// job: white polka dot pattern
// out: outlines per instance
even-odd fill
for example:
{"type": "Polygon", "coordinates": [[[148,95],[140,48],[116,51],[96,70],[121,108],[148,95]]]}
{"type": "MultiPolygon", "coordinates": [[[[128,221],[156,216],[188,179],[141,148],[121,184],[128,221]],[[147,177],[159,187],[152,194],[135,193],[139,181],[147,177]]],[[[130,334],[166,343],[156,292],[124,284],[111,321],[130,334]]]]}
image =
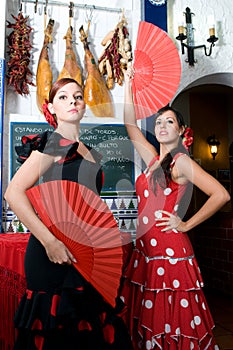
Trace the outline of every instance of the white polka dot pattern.
{"type": "Polygon", "coordinates": [[[172,189],[170,188],[166,188],[164,191],[164,195],[167,196],[172,192],[172,189]]]}
{"type": "Polygon", "coordinates": [[[162,212],[158,210],[157,211],[156,210],[154,214],[156,218],[161,219],[162,217],[162,212]]]}
{"type": "Polygon", "coordinates": [[[194,329],[195,329],[195,325],[193,319],[190,324],[191,328],[194,329]]]}
{"type": "Polygon", "coordinates": [[[187,300],[185,299],[181,299],[180,303],[182,307],[187,308],[189,304],[187,300]]]}
{"type": "Polygon", "coordinates": [[[169,256],[173,256],[174,254],[174,250],[170,248],[167,248],[166,250],[166,254],[169,256]]]}
{"type": "Polygon", "coordinates": [[[201,320],[199,316],[195,316],[194,319],[195,326],[196,325],[200,325],[201,324],[201,320]]]}
{"type": "Polygon", "coordinates": [[[172,259],[169,259],[169,263],[172,265],[173,265],[177,264],[178,260],[179,259],[174,259],[176,258],[172,259]]]}
{"type": "Polygon", "coordinates": [[[157,245],[157,240],[153,238],[152,238],[150,242],[151,246],[154,247],[157,245]]]}
{"type": "Polygon", "coordinates": [[[171,328],[169,324],[165,324],[165,333],[170,333],[171,332],[171,328]]]}
{"type": "MultiPolygon", "coordinates": [[[[149,184],[150,178],[144,175],[145,182],[137,184],[136,192],[140,194],[137,201],[141,203],[138,209],[139,216],[138,239],[136,243],[136,257],[132,262],[129,269],[129,279],[132,272],[133,294],[127,295],[132,308],[132,313],[138,320],[138,305],[142,307],[141,311],[143,322],[140,326],[145,337],[138,346],[138,340],[134,343],[138,349],[149,349],[162,348],[165,341],[174,341],[173,345],[166,343],[166,347],[176,347],[176,343],[180,337],[184,343],[184,350],[194,350],[198,348],[199,340],[195,337],[200,335],[200,339],[204,338],[206,334],[210,334],[213,326],[209,312],[208,305],[202,295],[201,287],[203,283],[188,236],[180,232],[173,235],[172,231],[177,233],[177,229],[172,229],[167,232],[161,232],[162,227],[155,226],[159,220],[168,215],[162,212],[177,213],[179,209],[179,202],[183,192],[182,187],[172,182],[165,189],[158,186],[154,194],[149,184]],[[157,318],[153,315],[160,315],[157,329],[157,318]],[[156,193],[160,196],[156,199],[156,193]]],[[[128,285],[126,285],[126,293],[128,293],[128,285]]],[[[217,346],[214,350],[219,350],[217,346]]]]}
{"type": "Polygon", "coordinates": [[[147,309],[151,309],[153,306],[153,304],[151,300],[146,300],[145,302],[145,306],[147,309]]]}
{"type": "Polygon", "coordinates": [[[157,269],[157,274],[160,276],[164,275],[165,271],[164,268],[160,267],[157,269]]]}
{"type": "Polygon", "coordinates": [[[179,288],[180,284],[181,283],[177,280],[174,280],[173,283],[174,288],[179,288]]]}

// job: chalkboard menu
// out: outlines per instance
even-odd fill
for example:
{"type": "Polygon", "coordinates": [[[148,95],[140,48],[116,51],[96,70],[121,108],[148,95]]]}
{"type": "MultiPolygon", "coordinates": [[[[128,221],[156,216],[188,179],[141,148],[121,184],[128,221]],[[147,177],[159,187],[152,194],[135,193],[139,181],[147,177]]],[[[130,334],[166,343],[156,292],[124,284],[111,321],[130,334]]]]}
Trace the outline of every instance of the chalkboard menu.
{"type": "MultiPolygon", "coordinates": [[[[124,125],[114,124],[106,124],[102,125],[92,124],[81,124],[80,139],[86,144],[96,149],[100,153],[102,154],[102,165],[104,172],[104,182],[103,191],[109,192],[114,191],[133,191],[134,175],[134,154],[132,145],[129,139],[124,125]]],[[[10,176],[12,177],[20,166],[20,165],[17,161],[17,155],[15,151],[15,146],[21,145],[21,139],[23,135],[31,135],[41,133],[48,130],[54,130],[46,123],[40,122],[36,123],[32,122],[10,122],[10,141],[11,167],[10,176]]]]}

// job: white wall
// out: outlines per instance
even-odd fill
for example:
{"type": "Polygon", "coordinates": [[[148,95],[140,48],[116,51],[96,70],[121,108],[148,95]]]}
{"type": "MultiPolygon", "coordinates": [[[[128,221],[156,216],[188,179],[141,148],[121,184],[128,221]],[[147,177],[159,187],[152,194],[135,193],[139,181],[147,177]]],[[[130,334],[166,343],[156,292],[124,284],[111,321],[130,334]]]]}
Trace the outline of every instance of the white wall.
{"type": "MultiPolygon", "coordinates": [[[[107,0],[75,0],[73,4],[95,6],[96,9],[92,11],[92,17],[89,34],[90,42],[90,48],[94,55],[97,61],[103,51],[102,40],[109,31],[114,30],[122,15],[122,9],[128,22],[129,37],[133,46],[135,45],[138,23],[141,18],[141,5],[140,1],[134,0],[113,0],[110,2],[107,0]],[[98,7],[106,8],[106,10],[98,10],[98,7]],[[116,9],[121,12],[107,10],[116,9]]],[[[7,186],[9,179],[9,161],[10,157],[9,150],[9,121],[30,121],[32,122],[45,121],[44,117],[40,112],[36,103],[36,87],[30,86],[30,95],[24,96],[16,94],[12,87],[6,87],[5,112],[3,168],[3,190],[7,186]]],[[[65,56],[65,41],[63,37],[66,33],[69,23],[69,5],[70,1],[66,0],[52,1],[51,2],[68,5],[50,5],[50,0],[47,9],[47,23],[50,17],[55,20],[55,24],[53,34],[53,42],[49,53],[51,66],[53,71],[53,82],[57,79],[59,73],[63,67],[65,56]]],[[[35,14],[35,1],[31,0],[22,0],[22,9],[23,15],[29,17],[29,25],[33,28],[32,37],[31,69],[34,75],[33,80],[35,84],[38,61],[44,38],[44,7],[39,3],[35,14]]],[[[87,20],[91,13],[90,9],[81,8],[74,6],[74,17],[71,23],[73,27],[74,38],[76,45],[74,45],[80,65],[84,70],[84,52],[83,45],[79,38],[79,29],[83,24],[85,31],[87,28],[87,20]]],[[[116,111],[116,118],[95,118],[87,106],[85,123],[122,123],[123,99],[123,87],[116,84],[114,88],[111,92],[116,111]]],[[[19,0],[4,0],[7,7],[7,20],[12,23],[14,20],[11,15],[17,16],[19,11],[19,0]]],[[[0,23],[0,29],[5,30],[5,20],[0,23]]],[[[11,29],[6,28],[6,37],[11,31],[11,29]]],[[[6,41],[6,51],[7,49],[7,39],[6,41]]],[[[4,53],[4,44],[2,48],[4,53]]]]}
{"type": "MultiPolygon", "coordinates": [[[[185,88],[200,78],[205,77],[205,81],[208,82],[223,83],[222,74],[233,72],[233,47],[232,43],[233,37],[233,24],[232,20],[233,16],[233,11],[232,0],[176,0],[168,0],[167,4],[168,8],[168,31],[170,35],[175,41],[181,55],[182,68],[182,76],[180,85],[177,94],[185,88]],[[208,16],[213,15],[215,19],[215,23],[216,35],[219,39],[213,49],[212,56],[208,57],[204,55],[203,49],[199,49],[195,50],[195,58],[198,60],[194,67],[190,67],[185,61],[186,55],[181,54],[180,43],[175,39],[178,34],[178,24],[184,11],[188,6],[195,15],[192,18],[193,25],[195,29],[194,33],[195,45],[200,45],[205,44],[209,47],[209,43],[206,41],[209,36],[208,16]]],[[[233,86],[233,75],[228,75],[226,82],[228,86],[233,86]]],[[[185,17],[183,16],[184,21],[185,23],[185,17]]]]}
{"type": "MultiPolygon", "coordinates": [[[[182,75],[180,84],[176,96],[184,89],[198,81],[219,83],[233,86],[233,72],[233,47],[232,43],[233,25],[232,21],[233,11],[232,0],[193,0],[167,0],[168,18],[168,33],[173,38],[180,53],[182,65],[182,75]],[[190,7],[191,11],[195,14],[192,18],[194,27],[195,45],[208,44],[206,40],[209,36],[208,23],[208,16],[213,14],[216,24],[216,35],[219,39],[215,46],[211,57],[206,57],[202,49],[195,50],[195,57],[198,61],[192,68],[185,61],[186,55],[181,55],[180,43],[175,39],[178,34],[178,24],[186,7],[190,7]]],[[[68,24],[68,0],[61,0],[60,3],[67,3],[67,7],[61,6],[48,6],[48,17],[52,17],[56,21],[53,37],[53,41],[51,53],[51,63],[53,67],[55,80],[63,65],[64,60],[65,44],[63,37],[66,32],[68,24]]],[[[9,87],[6,93],[6,129],[9,118],[26,118],[37,121],[44,118],[38,110],[36,103],[36,87],[30,87],[30,95],[26,97],[19,96],[9,87]]],[[[124,8],[128,23],[132,45],[135,43],[138,23],[142,16],[141,9],[145,0],[114,0],[110,2],[106,0],[81,0],[74,3],[122,9],[124,8]]],[[[120,17],[119,13],[94,10],[90,30],[91,48],[97,59],[102,52],[101,41],[108,31],[113,30],[120,17]]],[[[22,0],[23,14],[29,17],[33,32],[32,70],[35,78],[39,54],[42,46],[44,25],[43,6],[38,4],[37,14],[34,10],[34,1],[29,2],[22,0]]],[[[73,24],[77,55],[83,66],[83,59],[84,53],[78,30],[81,25],[87,26],[86,18],[91,11],[75,8],[73,24]]],[[[121,115],[123,96],[123,88],[117,85],[111,92],[118,111],[117,118],[112,122],[118,122],[121,115]]],[[[4,0],[3,3],[7,4],[7,20],[12,21],[11,14],[18,15],[19,0],[4,0]]],[[[0,22],[0,32],[5,33],[5,20],[0,22]]],[[[4,44],[3,41],[0,45],[0,52],[4,52],[4,44]]],[[[6,34],[10,33],[7,28],[6,34]]]]}
{"type": "MultiPolygon", "coordinates": [[[[103,46],[101,46],[101,41],[109,31],[114,29],[121,17],[121,13],[101,10],[96,9],[99,7],[114,8],[119,10],[123,9],[128,22],[128,28],[130,32],[130,37],[133,42],[140,15],[140,2],[136,1],[113,0],[111,3],[107,0],[99,0],[97,1],[89,0],[75,2],[74,3],[91,5],[95,4],[96,8],[92,13],[92,18],[89,37],[91,42],[90,48],[97,60],[100,56],[103,50],[103,46]],[[134,12],[134,22],[132,22],[132,9],[134,12]]],[[[55,3],[67,4],[67,6],[48,5],[47,14],[47,23],[49,18],[55,19],[55,24],[53,34],[53,42],[50,47],[50,61],[53,71],[53,80],[55,81],[64,64],[65,54],[65,41],[63,38],[68,28],[69,18],[69,0],[55,1],[55,3]]],[[[33,46],[31,62],[32,62],[32,71],[34,74],[34,83],[40,51],[43,45],[44,33],[44,7],[38,3],[38,9],[36,13],[34,11],[34,1],[30,2],[24,2],[22,7],[24,16],[29,16],[30,21],[30,25],[33,29],[33,46]]],[[[26,97],[16,95],[13,89],[7,88],[6,115],[18,114],[32,117],[37,119],[41,117],[36,104],[36,87],[30,87],[30,95],[26,97]]],[[[74,46],[77,53],[77,58],[80,62],[81,67],[84,68],[84,53],[83,46],[79,38],[79,28],[83,25],[87,30],[87,19],[91,12],[89,9],[85,9],[74,7],[74,17],[71,23],[74,30],[74,39],[76,43],[74,46]]],[[[115,103],[122,103],[123,88],[118,85],[111,92],[115,103]]],[[[18,1],[8,0],[8,19],[12,21],[10,13],[17,14],[18,1]]],[[[92,116],[91,112],[87,110],[87,115],[92,116]]],[[[10,33],[8,28],[7,33],[10,33]]]]}

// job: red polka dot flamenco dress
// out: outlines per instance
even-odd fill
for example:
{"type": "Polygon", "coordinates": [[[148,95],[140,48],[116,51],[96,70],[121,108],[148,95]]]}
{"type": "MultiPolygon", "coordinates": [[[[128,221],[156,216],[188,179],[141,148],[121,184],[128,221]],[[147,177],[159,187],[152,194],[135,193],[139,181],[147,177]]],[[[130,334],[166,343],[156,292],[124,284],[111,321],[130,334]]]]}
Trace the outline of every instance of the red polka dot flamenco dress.
{"type": "MultiPolygon", "coordinates": [[[[192,350],[219,349],[214,340],[212,331],[214,324],[202,290],[203,282],[199,268],[187,233],[179,232],[175,230],[162,232],[160,227],[156,227],[155,219],[161,217],[161,209],[173,213],[177,212],[182,198],[187,188],[187,185],[180,185],[171,180],[167,188],[161,188],[157,183],[155,193],[152,189],[150,178],[152,174],[147,170],[138,177],[136,184],[136,190],[138,198],[138,220],[136,246],[124,275],[123,286],[121,292],[122,299],[128,307],[128,312],[126,321],[129,328],[135,349],[192,350]]],[[[172,165],[174,165],[175,161],[181,154],[177,154],[174,158],[172,165]]],[[[154,161],[158,160],[157,156],[154,161]]]]}

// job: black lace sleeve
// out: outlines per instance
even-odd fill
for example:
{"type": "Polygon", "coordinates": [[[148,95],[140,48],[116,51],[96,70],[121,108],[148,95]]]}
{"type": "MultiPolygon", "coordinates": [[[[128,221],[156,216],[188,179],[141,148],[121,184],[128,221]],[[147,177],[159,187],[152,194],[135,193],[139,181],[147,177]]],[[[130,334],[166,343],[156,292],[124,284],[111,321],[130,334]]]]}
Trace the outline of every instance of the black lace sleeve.
{"type": "Polygon", "coordinates": [[[51,131],[47,131],[40,134],[28,135],[23,136],[21,139],[21,145],[19,146],[15,146],[15,150],[18,156],[17,160],[21,165],[28,158],[33,150],[37,150],[41,152],[43,152],[43,151],[48,140],[48,139],[52,133],[51,131]]]}
{"type": "MultiPolygon", "coordinates": [[[[21,140],[22,144],[21,146],[16,146],[15,149],[18,156],[17,161],[22,164],[30,155],[33,150],[37,150],[43,153],[54,156],[61,156],[61,160],[59,162],[69,161],[79,156],[77,151],[79,142],[66,139],[62,137],[59,133],[50,131],[45,132],[40,134],[23,136],[21,140]]],[[[86,145],[96,162],[100,163],[102,156],[96,151],[90,147],[86,145]]]]}

